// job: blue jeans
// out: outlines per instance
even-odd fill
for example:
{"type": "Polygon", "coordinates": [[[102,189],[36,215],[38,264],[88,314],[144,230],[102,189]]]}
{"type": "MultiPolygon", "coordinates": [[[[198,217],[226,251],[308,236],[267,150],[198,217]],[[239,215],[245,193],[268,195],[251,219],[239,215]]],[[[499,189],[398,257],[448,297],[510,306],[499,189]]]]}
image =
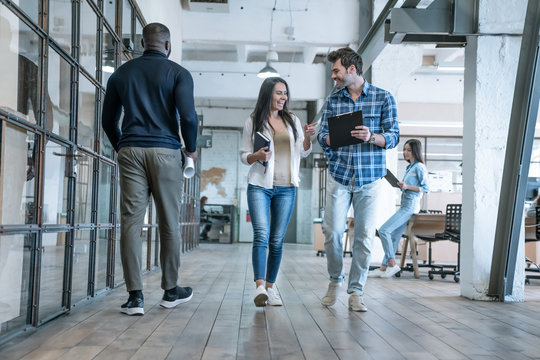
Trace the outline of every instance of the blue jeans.
{"type": "Polygon", "coordinates": [[[401,201],[401,205],[397,212],[393,215],[383,224],[379,230],[379,234],[385,254],[381,265],[388,266],[388,259],[393,259],[397,250],[398,245],[408,221],[416,209],[419,203],[419,197],[409,198],[402,197],[401,201]]]}
{"type": "Polygon", "coordinates": [[[254,280],[260,280],[264,279],[268,282],[275,283],[281,262],[283,242],[292,212],[294,204],[296,192],[296,187],[288,187],[274,186],[272,190],[249,184],[247,190],[247,198],[254,236],[252,252],[252,259],[254,275],[254,280]],[[267,247],[269,249],[267,258],[267,247]]]}
{"type": "Polygon", "coordinates": [[[326,205],[322,231],[325,235],[325,249],[327,256],[327,268],[331,282],[343,282],[345,278],[343,266],[343,250],[342,239],[346,224],[347,213],[352,203],[354,211],[354,237],[352,249],[352,258],[347,293],[357,292],[363,294],[369,268],[373,239],[375,235],[375,223],[378,205],[378,197],[382,180],[380,179],[372,183],[361,186],[350,185],[346,186],[339,184],[329,175],[327,183],[326,205]]]}

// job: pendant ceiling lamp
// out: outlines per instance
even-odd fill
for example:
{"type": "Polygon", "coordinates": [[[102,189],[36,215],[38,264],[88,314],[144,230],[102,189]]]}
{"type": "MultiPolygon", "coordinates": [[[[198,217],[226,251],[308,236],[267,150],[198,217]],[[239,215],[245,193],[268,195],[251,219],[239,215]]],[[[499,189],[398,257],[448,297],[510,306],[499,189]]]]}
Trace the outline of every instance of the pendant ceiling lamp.
{"type": "Polygon", "coordinates": [[[271,49],[273,45],[272,37],[273,23],[273,19],[275,8],[275,2],[273,7],[271,15],[270,32],[270,48],[266,56],[266,65],[258,72],[257,77],[265,79],[271,77],[278,77],[280,76],[278,72],[275,68],[271,66],[271,61],[278,61],[278,56],[277,52],[271,49]]]}

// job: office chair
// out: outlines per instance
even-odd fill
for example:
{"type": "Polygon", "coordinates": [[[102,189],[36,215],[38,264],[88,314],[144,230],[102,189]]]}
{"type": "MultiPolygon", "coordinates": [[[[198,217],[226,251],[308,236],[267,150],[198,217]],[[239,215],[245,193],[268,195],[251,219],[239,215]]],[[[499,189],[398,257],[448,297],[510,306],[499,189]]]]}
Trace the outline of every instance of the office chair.
{"type": "Polygon", "coordinates": [[[434,275],[439,275],[444,279],[448,275],[454,275],[454,281],[459,283],[460,259],[460,238],[461,222],[462,204],[447,204],[445,216],[445,229],[443,233],[439,233],[432,235],[417,235],[417,237],[429,243],[428,264],[424,264],[427,266],[431,263],[431,270],[429,270],[428,275],[429,279],[433,281],[434,275]],[[432,264],[431,251],[431,243],[444,240],[458,243],[458,252],[457,265],[439,265],[432,264]],[[452,268],[449,270],[444,268],[452,268]]]}
{"type": "MultiPolygon", "coordinates": [[[[537,273],[536,275],[530,274],[532,275],[526,275],[525,278],[525,284],[530,284],[530,279],[540,279],[540,267],[535,263],[526,257],[526,262],[533,264],[537,267],[535,268],[526,267],[525,270],[527,272],[533,272],[537,273]]],[[[536,206],[535,209],[536,218],[535,225],[536,223],[535,232],[535,239],[525,239],[525,242],[540,241],[540,206],[536,206]]]]}
{"type": "MultiPolygon", "coordinates": [[[[433,269],[436,268],[442,269],[443,267],[442,265],[432,264],[432,253],[431,242],[428,242],[428,259],[427,263],[423,264],[418,263],[417,266],[418,268],[425,267],[433,269]]],[[[440,210],[433,210],[429,209],[427,210],[423,209],[419,211],[419,214],[441,214],[444,213],[440,210]]],[[[405,240],[403,248],[404,250],[402,256],[406,256],[406,248],[407,250],[409,240],[408,235],[403,234],[402,236],[405,240]]],[[[402,267],[402,271],[407,271],[414,272],[414,267],[412,263],[407,263],[402,267]]],[[[400,277],[400,273],[396,273],[396,277],[400,277]]]]}

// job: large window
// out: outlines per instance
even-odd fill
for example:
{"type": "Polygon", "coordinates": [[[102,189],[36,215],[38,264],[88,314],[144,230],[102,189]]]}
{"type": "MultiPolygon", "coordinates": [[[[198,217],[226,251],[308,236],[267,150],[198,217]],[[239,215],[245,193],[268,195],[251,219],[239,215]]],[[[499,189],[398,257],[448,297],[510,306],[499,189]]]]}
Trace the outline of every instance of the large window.
{"type": "Polygon", "coordinates": [[[56,43],[60,45],[67,53],[71,52],[72,19],[71,18],[73,0],[49,0],[49,33],[56,43]]]}
{"type": "MultiPolygon", "coordinates": [[[[460,192],[462,188],[462,138],[440,137],[419,137],[418,139],[422,144],[424,160],[428,171],[430,182],[430,187],[432,191],[449,191],[460,192]]],[[[402,137],[398,146],[398,178],[402,180],[408,163],[403,160],[403,147],[406,141],[412,138],[402,137]]]]}
{"type": "MultiPolygon", "coordinates": [[[[144,20],[134,0],[12,0],[0,2],[0,178],[0,306],[0,339],[29,326],[36,326],[72,309],[75,304],[104,291],[107,287],[121,284],[123,280],[119,246],[120,234],[120,194],[116,153],[101,128],[101,112],[108,79],[120,63],[124,63],[141,53],[140,42],[144,20]]],[[[159,248],[155,210],[145,220],[143,235],[145,239],[142,269],[147,270],[158,262],[155,250],[159,248]]]]}
{"type": "Polygon", "coordinates": [[[1,224],[6,225],[35,223],[35,177],[37,161],[37,154],[35,146],[35,134],[3,121],[0,131],[0,215],[1,224]]]}
{"type": "Polygon", "coordinates": [[[40,86],[41,72],[40,59],[41,39],[2,4],[0,8],[0,61],[0,100],[0,110],[10,113],[32,123],[36,123],[40,110],[40,86]]]}
{"type": "Polygon", "coordinates": [[[47,105],[47,129],[63,138],[70,139],[71,95],[71,73],[72,68],[68,61],[58,54],[54,49],[50,48],[48,58],[49,64],[48,68],[47,105]]]}
{"type": "Polygon", "coordinates": [[[78,116],[77,139],[78,144],[92,150],[94,149],[96,122],[96,88],[93,83],[88,80],[81,72],[79,75],[79,99],[78,116]]]}
{"type": "Polygon", "coordinates": [[[0,325],[0,336],[16,328],[24,326],[29,308],[28,304],[30,292],[29,284],[30,272],[31,252],[35,247],[35,234],[0,234],[0,325]]]}
{"type": "Polygon", "coordinates": [[[97,19],[96,14],[88,3],[88,0],[83,0],[81,3],[81,15],[80,38],[80,63],[92,76],[96,76],[96,67],[97,45],[97,19]]]}
{"type": "Polygon", "coordinates": [[[70,157],[68,154],[68,148],[52,141],[48,141],[45,148],[44,173],[44,186],[47,190],[43,196],[43,205],[42,220],[44,224],[67,224],[68,218],[67,218],[69,207],[68,198],[69,176],[69,172],[71,164],[70,157]]]}

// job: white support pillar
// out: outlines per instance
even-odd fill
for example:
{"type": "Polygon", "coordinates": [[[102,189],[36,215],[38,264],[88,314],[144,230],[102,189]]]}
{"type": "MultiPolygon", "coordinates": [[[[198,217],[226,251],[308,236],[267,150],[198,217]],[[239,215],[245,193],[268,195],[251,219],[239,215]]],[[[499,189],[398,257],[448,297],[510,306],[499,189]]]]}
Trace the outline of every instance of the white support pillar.
{"type": "MultiPolygon", "coordinates": [[[[472,299],[488,300],[487,294],[490,273],[499,199],[512,103],[521,43],[521,36],[499,34],[522,34],[527,0],[519,0],[511,6],[498,0],[496,5],[491,1],[480,1],[479,22],[479,34],[494,34],[469,37],[465,53],[463,148],[463,207],[461,241],[461,295],[472,299]]],[[[523,301],[524,279],[524,262],[517,261],[513,298],[506,301],[523,301]]],[[[517,259],[524,259],[524,246],[522,241],[517,259]]]]}

